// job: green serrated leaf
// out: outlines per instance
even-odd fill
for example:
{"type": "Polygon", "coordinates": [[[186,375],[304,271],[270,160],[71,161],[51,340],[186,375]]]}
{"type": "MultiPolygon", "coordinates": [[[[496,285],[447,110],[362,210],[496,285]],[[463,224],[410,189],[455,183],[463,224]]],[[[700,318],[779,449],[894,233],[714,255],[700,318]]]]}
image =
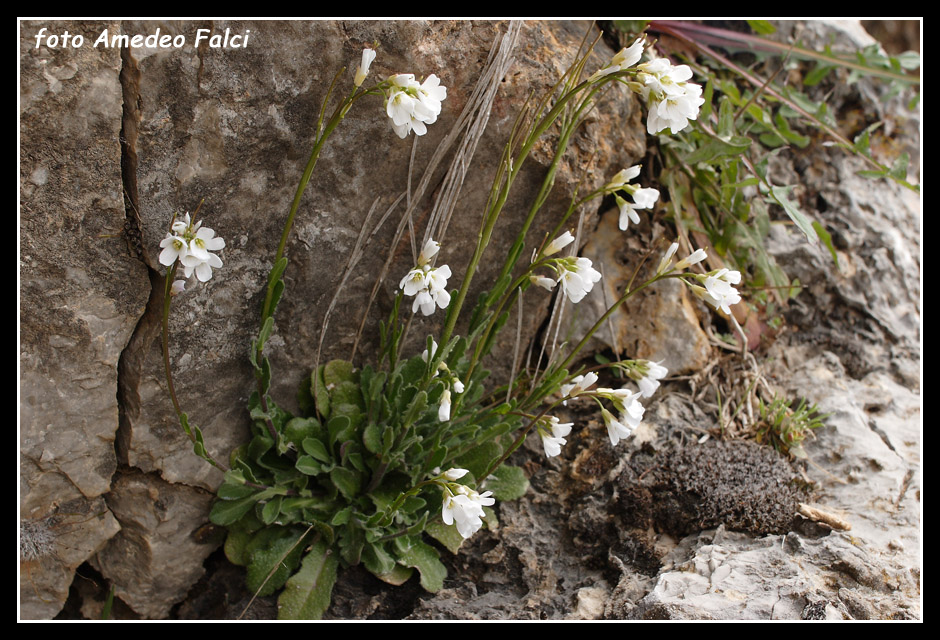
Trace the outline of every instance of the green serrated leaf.
{"type": "Polygon", "coordinates": [[[888,176],[902,181],[906,179],[907,175],[907,169],[909,162],[909,155],[907,152],[903,152],[896,160],[888,172],[888,176]]]}
{"type": "Polygon", "coordinates": [[[367,451],[375,454],[379,454],[383,453],[383,441],[381,428],[377,425],[370,423],[364,428],[362,439],[367,451]]]}
{"type": "Polygon", "coordinates": [[[378,577],[389,574],[397,567],[395,559],[386,551],[381,543],[373,543],[371,544],[366,544],[362,552],[362,562],[366,569],[378,577]]]}
{"type": "Polygon", "coordinates": [[[263,348],[270,336],[274,326],[274,318],[269,316],[265,321],[259,333],[256,344],[258,349],[263,349],[263,348]]]}
{"type": "Polygon", "coordinates": [[[336,580],[338,559],[333,551],[328,545],[321,541],[314,545],[304,557],[298,572],[288,580],[284,590],[278,600],[279,610],[278,619],[309,620],[321,619],[330,604],[333,586],[336,580]]]}
{"type": "Polygon", "coordinates": [[[499,501],[515,500],[524,495],[529,486],[529,482],[521,468],[503,464],[492,473],[487,480],[486,484],[486,488],[492,491],[495,498],[499,501]]]}
{"type": "Polygon", "coordinates": [[[315,402],[317,411],[325,419],[330,417],[330,395],[323,380],[323,376],[325,365],[321,365],[316,372],[311,374],[311,393],[315,402]]]}
{"type": "Polygon", "coordinates": [[[439,591],[443,586],[443,581],[447,574],[446,568],[440,560],[438,552],[433,548],[415,537],[405,536],[394,540],[400,565],[417,569],[420,574],[420,584],[426,590],[432,593],[439,591]]]}
{"type": "Polygon", "coordinates": [[[227,526],[234,523],[251,510],[260,498],[261,493],[236,500],[219,500],[214,503],[209,516],[210,521],[215,524],[222,526],[227,526]]]}
{"type": "Polygon", "coordinates": [[[343,360],[334,360],[327,363],[324,368],[323,376],[323,380],[328,389],[332,389],[331,385],[338,385],[344,382],[354,382],[355,380],[353,363],[343,360]]]}

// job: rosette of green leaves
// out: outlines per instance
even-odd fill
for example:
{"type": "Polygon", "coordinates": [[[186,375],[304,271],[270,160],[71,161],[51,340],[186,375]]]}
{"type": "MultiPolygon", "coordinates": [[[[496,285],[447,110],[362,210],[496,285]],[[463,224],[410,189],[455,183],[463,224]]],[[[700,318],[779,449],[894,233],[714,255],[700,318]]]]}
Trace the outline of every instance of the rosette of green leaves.
{"type": "MultiPolygon", "coordinates": [[[[360,564],[383,581],[401,585],[417,570],[423,587],[431,592],[439,590],[447,573],[437,550],[422,538],[425,531],[455,553],[462,540],[456,529],[441,523],[441,489],[428,482],[437,468],[463,467],[471,472],[460,481],[474,486],[512,445],[507,435],[520,424],[511,404],[480,408],[486,371],[479,371],[467,384],[450,421],[440,422],[437,409],[448,380],[434,373],[445,359],[457,376],[466,371],[466,340],[457,337],[428,363],[419,356],[398,363],[390,373],[367,367],[357,372],[349,362],[336,360],[318,368],[303,384],[299,395],[300,415],[293,416],[266,397],[266,412],[255,394],[248,405],[254,422],[251,440],[232,453],[231,465],[210,516],[212,521],[230,529],[224,550],[232,562],[246,567],[248,587],[264,597],[284,588],[279,600],[281,618],[320,618],[326,609],[339,567],[360,564]]],[[[500,499],[516,498],[525,491],[526,481],[520,470],[503,466],[492,474],[487,487],[500,499]]]]}

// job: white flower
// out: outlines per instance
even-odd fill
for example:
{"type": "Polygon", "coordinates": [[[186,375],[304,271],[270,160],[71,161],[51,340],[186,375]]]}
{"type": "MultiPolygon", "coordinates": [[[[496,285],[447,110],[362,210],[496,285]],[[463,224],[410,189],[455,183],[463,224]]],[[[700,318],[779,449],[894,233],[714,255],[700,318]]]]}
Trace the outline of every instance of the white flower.
{"type": "Polygon", "coordinates": [[[429,357],[433,358],[438,348],[438,345],[432,337],[432,342],[430,354],[426,348],[422,353],[422,358],[424,362],[428,362],[429,357]]]}
{"type": "Polygon", "coordinates": [[[357,87],[361,86],[368,74],[371,64],[376,57],[376,53],[373,49],[367,48],[363,50],[362,55],[361,62],[357,70],[354,81],[354,86],[357,87]]]}
{"type": "Polygon", "coordinates": [[[670,272],[674,269],[671,266],[672,259],[679,247],[679,242],[673,242],[667,250],[660,262],[656,272],[657,275],[662,275],[670,272]]]}
{"type": "Polygon", "coordinates": [[[701,262],[707,258],[707,252],[703,249],[699,248],[694,252],[684,259],[683,259],[676,263],[675,268],[678,270],[682,270],[694,264],[701,262]]]}
{"type": "Polygon", "coordinates": [[[615,193],[615,199],[620,210],[619,228],[623,231],[627,229],[631,221],[635,224],[639,224],[640,219],[635,209],[648,209],[654,206],[660,195],[658,190],[651,188],[642,188],[628,183],[640,174],[641,165],[636,165],[618,172],[604,188],[613,192],[622,190],[633,198],[633,203],[629,202],[619,195],[615,193]]]}
{"type": "Polygon", "coordinates": [[[635,178],[639,175],[641,169],[641,165],[635,165],[627,169],[624,169],[617,173],[605,187],[607,189],[614,191],[619,190],[629,183],[629,181],[635,178]]]}
{"type": "Polygon", "coordinates": [[[701,85],[687,82],[692,76],[692,69],[687,65],[674,66],[668,59],[659,58],[638,66],[638,79],[642,84],[641,94],[648,105],[649,113],[647,125],[648,133],[653,134],[669,129],[675,134],[688,126],[688,122],[697,118],[700,106],[704,103],[701,85]]]}
{"type": "Polygon", "coordinates": [[[639,401],[640,394],[631,391],[625,388],[616,390],[607,388],[598,388],[596,391],[597,394],[610,400],[620,417],[620,422],[625,423],[631,432],[641,423],[645,409],[639,401]]]}
{"type": "Polygon", "coordinates": [[[541,436],[544,450],[547,457],[553,457],[560,454],[561,448],[567,442],[565,438],[571,431],[573,423],[560,423],[559,419],[553,416],[549,418],[550,423],[547,428],[540,424],[538,426],[539,435],[541,436]]]}
{"type": "Polygon", "coordinates": [[[606,409],[602,408],[602,416],[607,427],[610,440],[612,445],[616,446],[620,440],[628,438],[633,433],[633,429],[621,423],[606,409]]]}
{"type": "Polygon", "coordinates": [[[171,266],[178,260],[183,267],[184,277],[188,278],[195,272],[198,279],[203,282],[208,281],[212,275],[212,268],[220,268],[223,264],[220,258],[212,252],[222,250],[225,246],[224,240],[216,235],[215,230],[201,227],[201,221],[193,224],[188,213],[183,217],[174,221],[171,226],[172,231],[159,243],[163,250],[159,257],[160,264],[171,266]]]}
{"type": "Polygon", "coordinates": [[[454,378],[452,386],[455,392],[459,394],[463,392],[465,388],[463,383],[458,379],[454,378]]]}
{"type": "Polygon", "coordinates": [[[637,363],[637,368],[631,371],[631,378],[635,380],[640,388],[641,396],[645,398],[649,398],[653,395],[660,385],[659,380],[668,375],[668,369],[664,367],[658,362],[654,362],[642,360],[637,363]]]}
{"type": "Polygon", "coordinates": [[[463,538],[467,539],[482,527],[482,519],[485,515],[483,507],[495,504],[495,499],[491,498],[492,492],[488,490],[482,494],[464,485],[448,484],[444,489],[442,520],[447,525],[456,524],[457,529],[463,538]]]}
{"type": "Polygon", "coordinates": [[[181,294],[185,289],[186,280],[175,280],[171,286],[171,296],[175,296],[181,294]]]}
{"type": "Polygon", "coordinates": [[[580,257],[575,260],[567,259],[559,261],[559,276],[558,281],[561,285],[563,291],[572,303],[578,303],[586,294],[592,290],[594,283],[600,280],[601,274],[593,268],[591,259],[580,257]]]}
{"type": "Polygon", "coordinates": [[[468,470],[459,468],[452,468],[442,474],[446,479],[453,482],[461,478],[468,473],[468,470]]]}
{"type": "Polygon", "coordinates": [[[549,256],[559,252],[563,248],[573,242],[575,238],[570,231],[565,231],[565,233],[555,239],[547,246],[543,252],[543,256],[549,256]]]}
{"type": "Polygon", "coordinates": [[[170,266],[179,258],[186,255],[188,251],[188,243],[181,236],[168,233],[164,240],[161,241],[160,246],[164,248],[159,257],[159,262],[166,266],[170,266]]]}
{"type": "Polygon", "coordinates": [[[449,389],[445,389],[442,394],[440,401],[438,413],[438,417],[441,422],[445,422],[450,419],[451,401],[451,393],[449,389]]]}
{"type": "Polygon", "coordinates": [[[446,97],[446,87],[441,86],[439,78],[433,74],[420,84],[416,81],[413,74],[399,74],[387,78],[386,114],[392,119],[392,125],[399,137],[404,138],[412,131],[417,135],[424,135],[427,130],[425,125],[435,123],[441,111],[441,103],[446,97]]]}
{"type": "Polygon", "coordinates": [[[548,277],[533,275],[529,277],[531,283],[538,286],[550,291],[554,289],[556,282],[548,277]]]}
{"type": "Polygon", "coordinates": [[[560,391],[562,398],[572,398],[582,393],[592,386],[597,382],[598,378],[597,374],[592,371],[585,375],[580,375],[572,379],[571,383],[561,385],[560,391]]]}
{"type": "Polygon", "coordinates": [[[614,56],[608,65],[594,73],[589,80],[594,80],[601,77],[627,69],[635,65],[641,59],[645,45],[645,39],[641,38],[633,43],[629,48],[624,48],[614,56]]]}
{"type": "Polygon", "coordinates": [[[450,304],[451,294],[446,289],[447,281],[452,275],[450,268],[446,265],[435,268],[430,267],[429,261],[440,251],[440,244],[432,239],[426,242],[418,259],[418,265],[412,268],[400,281],[399,288],[408,296],[415,296],[411,312],[416,313],[420,310],[423,315],[432,315],[437,307],[444,309],[450,304]]]}
{"type": "Polygon", "coordinates": [[[741,275],[738,271],[731,271],[727,269],[721,269],[707,274],[702,281],[706,292],[700,295],[709,303],[726,314],[731,315],[730,306],[736,304],[741,301],[741,297],[736,289],[731,285],[740,283],[741,275]]]}

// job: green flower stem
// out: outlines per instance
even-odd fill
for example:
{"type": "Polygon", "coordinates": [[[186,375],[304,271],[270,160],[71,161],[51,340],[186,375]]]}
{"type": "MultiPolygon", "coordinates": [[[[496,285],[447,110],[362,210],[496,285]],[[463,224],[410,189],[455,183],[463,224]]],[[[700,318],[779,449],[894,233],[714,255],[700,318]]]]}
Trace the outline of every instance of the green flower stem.
{"type": "MultiPolygon", "coordinates": [[[[277,264],[283,256],[286,249],[286,245],[304,192],[309,182],[323,147],[329,137],[345,116],[354,102],[363,96],[370,94],[373,90],[356,93],[355,89],[336,109],[324,129],[320,131],[325,107],[338,79],[344,73],[345,68],[338,73],[330,87],[324,100],[318,124],[318,136],[298,186],[287,218],[273,263],[277,264]]],[[[269,277],[268,285],[260,323],[263,327],[266,320],[273,314],[272,305],[276,280],[269,277]]],[[[258,348],[257,361],[260,362],[262,357],[262,349],[258,348]]]]}
{"type": "MultiPolygon", "coordinates": [[[[165,281],[162,321],[162,348],[165,372],[169,394],[179,421],[185,433],[195,447],[198,441],[193,429],[189,426],[188,419],[183,412],[176,393],[171,370],[169,354],[169,315],[172,301],[171,288],[179,262],[175,262],[168,270],[165,281]]],[[[213,459],[202,446],[203,453],[202,457],[213,466],[224,472],[229,471],[226,467],[213,459]]]]}
{"type": "MultiPolygon", "coordinates": [[[[515,157],[511,155],[513,139],[507,144],[503,165],[507,170],[505,178],[496,178],[502,185],[495,193],[495,199],[491,196],[492,203],[489,207],[478,237],[478,242],[455,300],[452,301],[440,342],[445,345],[452,335],[461,309],[463,305],[476,269],[489,242],[496,222],[505,204],[514,181],[537,140],[541,137],[562,113],[569,103],[584,90],[593,86],[592,96],[604,82],[583,81],[560,98],[553,107],[529,132],[515,157]]],[[[534,208],[530,212],[530,218],[538,209],[534,208]]],[[[517,244],[522,242],[521,237],[517,237],[517,244]]],[[[613,78],[613,74],[604,79],[613,78]]]]}

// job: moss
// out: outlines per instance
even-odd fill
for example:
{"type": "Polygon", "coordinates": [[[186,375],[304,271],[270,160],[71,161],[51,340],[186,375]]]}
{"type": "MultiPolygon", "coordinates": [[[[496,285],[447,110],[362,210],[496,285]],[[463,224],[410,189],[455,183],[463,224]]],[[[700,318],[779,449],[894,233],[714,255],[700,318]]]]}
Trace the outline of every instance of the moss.
{"type": "Polygon", "coordinates": [[[773,450],[748,441],[721,441],[669,449],[650,455],[636,455],[619,479],[619,504],[623,524],[643,528],[653,526],[659,531],[681,536],[723,524],[729,529],[759,534],[782,533],[790,531],[799,503],[808,499],[788,462],[773,450]]]}

